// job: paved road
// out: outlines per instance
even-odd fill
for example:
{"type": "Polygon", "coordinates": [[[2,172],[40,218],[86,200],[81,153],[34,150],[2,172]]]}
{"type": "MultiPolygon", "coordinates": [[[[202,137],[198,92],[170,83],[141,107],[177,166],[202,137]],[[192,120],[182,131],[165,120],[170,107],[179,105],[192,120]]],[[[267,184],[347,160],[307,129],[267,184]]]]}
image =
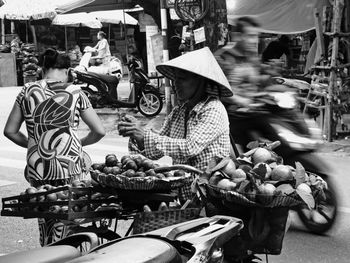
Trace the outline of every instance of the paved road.
{"type": "MultiPolygon", "coordinates": [[[[294,215],[291,229],[286,235],[282,254],[278,256],[269,256],[269,262],[327,262],[331,263],[336,262],[350,262],[350,227],[348,223],[350,220],[350,179],[348,174],[350,169],[349,156],[344,155],[342,156],[331,154],[322,154],[321,157],[333,167],[336,184],[340,198],[340,212],[336,226],[327,236],[316,236],[306,232],[298,220],[294,215]]],[[[24,190],[28,185],[23,176],[23,169],[25,162],[25,150],[13,144],[4,137],[1,131],[0,138],[0,197],[15,195],[24,190]]],[[[36,220],[28,219],[5,217],[0,217],[0,253],[7,253],[37,247],[38,245],[38,237],[37,224],[36,220]]],[[[89,146],[85,148],[95,162],[102,161],[107,153],[112,152],[120,156],[127,154],[127,140],[115,134],[110,134],[95,145],[89,146]]],[[[18,92],[19,88],[0,88],[0,129],[2,132],[6,118],[10,110],[15,97],[18,92]]]]}

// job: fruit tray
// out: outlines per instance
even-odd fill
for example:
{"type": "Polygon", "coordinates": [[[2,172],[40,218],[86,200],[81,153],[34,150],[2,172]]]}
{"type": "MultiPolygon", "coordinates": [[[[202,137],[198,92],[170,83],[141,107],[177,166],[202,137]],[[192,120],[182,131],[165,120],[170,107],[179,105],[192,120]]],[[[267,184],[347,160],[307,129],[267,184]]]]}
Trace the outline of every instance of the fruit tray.
{"type": "Polygon", "coordinates": [[[129,190],[144,190],[148,191],[152,190],[156,191],[157,190],[169,190],[181,187],[191,180],[191,176],[189,175],[177,178],[176,177],[165,179],[161,179],[154,177],[134,177],[132,178],[121,175],[117,175],[109,174],[107,175],[102,173],[95,175],[92,172],[92,178],[96,181],[103,186],[106,186],[118,189],[129,190]]]}
{"type": "Polygon", "coordinates": [[[200,171],[190,166],[184,165],[173,165],[175,166],[159,167],[154,169],[154,175],[150,176],[140,177],[130,177],[120,174],[106,174],[102,172],[95,170],[90,171],[92,179],[98,182],[100,185],[124,190],[136,190],[153,191],[170,190],[180,188],[183,186],[192,182],[192,176],[190,173],[196,173],[200,172],[200,171]],[[166,173],[175,170],[183,170],[183,176],[159,177],[159,174],[166,173]]]}
{"type": "Polygon", "coordinates": [[[254,194],[242,194],[238,192],[225,190],[218,187],[207,184],[207,191],[210,196],[228,201],[228,202],[250,207],[268,207],[272,208],[277,207],[290,207],[299,205],[304,203],[298,195],[297,193],[293,193],[289,195],[276,195],[270,196],[272,195],[254,194]]]}
{"type": "Polygon", "coordinates": [[[115,218],[121,210],[121,206],[119,206],[117,197],[113,196],[107,197],[101,193],[96,193],[92,187],[79,187],[63,186],[43,192],[32,193],[2,198],[2,206],[1,215],[28,218],[49,218],[65,220],[72,220],[80,218],[90,219],[107,218],[115,218]],[[63,199],[58,199],[59,197],[63,199]]]}

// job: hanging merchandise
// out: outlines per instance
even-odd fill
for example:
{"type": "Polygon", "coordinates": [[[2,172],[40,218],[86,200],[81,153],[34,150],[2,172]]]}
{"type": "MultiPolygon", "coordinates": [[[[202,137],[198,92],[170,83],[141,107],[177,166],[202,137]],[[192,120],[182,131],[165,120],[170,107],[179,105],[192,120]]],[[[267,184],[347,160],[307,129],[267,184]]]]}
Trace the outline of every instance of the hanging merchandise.
{"type": "Polygon", "coordinates": [[[174,8],[176,13],[181,20],[191,22],[195,22],[201,20],[207,13],[209,9],[209,1],[207,0],[175,0],[174,8]]]}
{"type": "Polygon", "coordinates": [[[38,60],[35,55],[35,48],[34,44],[30,44],[26,43],[28,44],[23,44],[21,48],[21,54],[23,58],[22,63],[22,67],[24,84],[30,82],[36,81],[37,79],[39,68],[38,64],[38,60]]]}
{"type": "Polygon", "coordinates": [[[205,32],[204,27],[199,27],[201,28],[196,29],[193,31],[194,35],[195,42],[196,44],[201,43],[206,41],[205,32]]]}

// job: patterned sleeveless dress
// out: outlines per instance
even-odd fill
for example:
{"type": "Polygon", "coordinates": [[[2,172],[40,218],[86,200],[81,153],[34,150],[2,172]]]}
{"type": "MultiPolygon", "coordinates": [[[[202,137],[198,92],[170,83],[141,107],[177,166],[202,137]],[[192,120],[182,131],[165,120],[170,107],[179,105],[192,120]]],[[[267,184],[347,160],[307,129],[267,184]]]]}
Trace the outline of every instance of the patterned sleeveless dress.
{"type": "Polygon", "coordinates": [[[78,86],[42,80],[37,82],[26,84],[18,96],[16,101],[22,110],[28,133],[27,167],[25,175],[28,182],[35,186],[49,183],[53,185],[62,185],[74,179],[79,178],[82,174],[82,148],[80,140],[76,134],[76,130],[79,124],[80,116],[80,112],[86,110],[91,105],[88,99],[78,86]]]}
{"type": "MultiPolygon", "coordinates": [[[[16,102],[21,108],[27,128],[28,136],[27,165],[25,172],[25,177],[30,184],[35,187],[46,184],[50,184],[56,186],[63,185],[77,179],[83,179],[83,154],[81,142],[76,133],[80,118],[80,113],[91,106],[89,100],[78,86],[45,80],[35,82],[26,84],[17,97],[16,102]]],[[[61,223],[56,220],[39,219],[40,241],[41,245],[45,245],[61,238],[67,234],[68,229],[61,223]]]]}

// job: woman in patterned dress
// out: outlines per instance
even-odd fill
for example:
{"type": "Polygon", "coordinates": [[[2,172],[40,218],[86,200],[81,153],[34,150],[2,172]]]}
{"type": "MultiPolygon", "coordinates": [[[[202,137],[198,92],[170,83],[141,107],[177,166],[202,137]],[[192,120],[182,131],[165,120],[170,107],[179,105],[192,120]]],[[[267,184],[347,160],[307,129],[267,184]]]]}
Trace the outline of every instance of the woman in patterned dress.
{"type": "MultiPolygon", "coordinates": [[[[67,54],[59,54],[55,49],[48,49],[41,56],[39,60],[43,69],[44,79],[26,84],[18,95],[7,121],[4,131],[5,136],[18,145],[27,149],[27,165],[25,171],[25,177],[31,186],[37,187],[46,184],[58,186],[77,180],[85,179],[83,168],[83,154],[82,147],[97,142],[106,134],[99,118],[93,109],[88,99],[78,86],[68,84],[68,70],[70,66],[70,60],[67,54]],[[76,131],[81,118],[90,129],[88,135],[82,138],[77,137],[76,131]],[[21,132],[20,127],[25,121],[28,135],[21,132]]],[[[41,246],[53,242],[67,234],[68,229],[61,223],[55,220],[39,219],[40,240],[41,246]]]]}

